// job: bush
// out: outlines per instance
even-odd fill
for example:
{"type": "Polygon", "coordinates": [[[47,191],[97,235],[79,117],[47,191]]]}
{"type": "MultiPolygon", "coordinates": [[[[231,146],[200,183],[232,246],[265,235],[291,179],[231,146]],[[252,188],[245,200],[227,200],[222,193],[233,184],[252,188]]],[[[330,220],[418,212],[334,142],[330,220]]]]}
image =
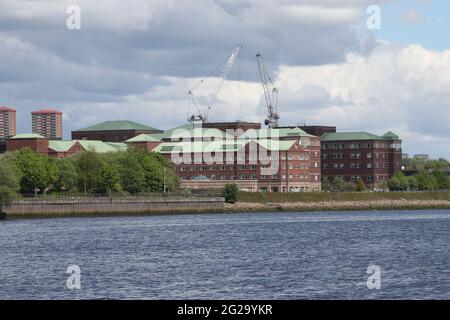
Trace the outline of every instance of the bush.
{"type": "Polygon", "coordinates": [[[222,192],[222,196],[225,198],[225,202],[230,203],[235,203],[237,200],[237,196],[238,190],[237,185],[233,183],[234,184],[227,184],[223,187],[222,192]]]}
{"type": "Polygon", "coordinates": [[[358,192],[362,192],[366,191],[366,187],[363,180],[361,180],[363,179],[359,180],[357,186],[357,190],[358,192]]]}

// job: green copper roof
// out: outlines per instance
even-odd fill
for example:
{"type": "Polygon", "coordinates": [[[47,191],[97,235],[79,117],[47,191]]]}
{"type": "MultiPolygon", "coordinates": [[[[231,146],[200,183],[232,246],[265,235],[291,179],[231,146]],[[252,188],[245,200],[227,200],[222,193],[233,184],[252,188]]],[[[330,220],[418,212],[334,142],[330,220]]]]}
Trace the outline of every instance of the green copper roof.
{"type": "Polygon", "coordinates": [[[128,143],[139,142],[159,142],[163,136],[162,134],[141,134],[137,136],[127,140],[126,142],[128,143]]]}
{"type": "Polygon", "coordinates": [[[55,151],[56,152],[67,152],[77,141],[72,140],[68,141],[64,141],[50,140],[49,143],[49,148],[55,151]]]}
{"type": "Polygon", "coordinates": [[[261,139],[256,141],[256,142],[264,148],[271,151],[286,151],[288,150],[295,144],[296,140],[275,140],[261,139]]]}
{"type": "Polygon", "coordinates": [[[131,121],[125,120],[119,120],[115,121],[108,121],[88,127],[75,131],[115,131],[138,130],[159,130],[154,128],[144,125],[131,121]]]}
{"type": "Polygon", "coordinates": [[[31,139],[46,138],[38,134],[32,133],[27,133],[25,134],[18,134],[10,138],[11,139],[31,139]]]}
{"type": "Polygon", "coordinates": [[[321,141],[340,141],[363,140],[396,140],[400,138],[397,135],[389,131],[384,136],[380,136],[366,132],[344,132],[326,133],[321,136],[321,141]]]}
{"type": "MultiPolygon", "coordinates": [[[[94,151],[99,153],[103,153],[121,151],[122,149],[120,146],[123,144],[113,143],[108,143],[100,141],[92,140],[75,140],[77,141],[81,144],[84,149],[88,151],[94,151]]],[[[122,145],[126,146],[126,143],[122,145]]]]}
{"type": "Polygon", "coordinates": [[[340,141],[361,140],[383,140],[383,138],[379,136],[366,132],[336,132],[332,133],[326,133],[321,136],[321,141],[340,141]]]}
{"type": "Polygon", "coordinates": [[[300,128],[296,127],[297,128],[266,128],[260,129],[254,130],[256,129],[250,129],[240,136],[240,138],[248,138],[250,139],[257,138],[261,139],[272,138],[299,137],[312,137],[314,136],[307,133],[300,128]]]}
{"type": "Polygon", "coordinates": [[[398,140],[400,139],[399,136],[391,131],[389,131],[385,133],[382,137],[385,139],[394,140],[398,140]]]}
{"type": "Polygon", "coordinates": [[[221,130],[214,128],[193,128],[191,124],[190,128],[182,127],[175,128],[171,130],[164,132],[164,138],[168,139],[171,138],[179,139],[182,138],[208,138],[229,139],[233,139],[235,137],[221,130]]]}
{"type": "Polygon", "coordinates": [[[160,144],[153,150],[154,152],[163,153],[194,153],[209,152],[207,153],[218,152],[227,152],[238,151],[248,143],[248,141],[232,141],[228,142],[219,140],[213,141],[202,141],[180,142],[164,142],[160,144]]]}
{"type": "Polygon", "coordinates": [[[126,151],[128,149],[128,145],[126,143],[114,142],[106,142],[104,143],[116,149],[116,151],[126,151]]]}

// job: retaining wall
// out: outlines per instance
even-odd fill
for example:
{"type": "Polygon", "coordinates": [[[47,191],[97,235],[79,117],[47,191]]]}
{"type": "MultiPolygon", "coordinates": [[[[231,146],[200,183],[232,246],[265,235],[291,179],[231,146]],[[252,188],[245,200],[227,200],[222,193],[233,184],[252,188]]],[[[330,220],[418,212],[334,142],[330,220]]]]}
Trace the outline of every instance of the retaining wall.
{"type": "Polygon", "coordinates": [[[206,198],[150,198],[146,199],[120,198],[106,198],[71,199],[39,200],[35,199],[31,199],[15,201],[12,205],[4,209],[7,217],[53,216],[89,215],[92,214],[129,214],[174,213],[207,212],[223,212],[224,208],[224,198],[220,197],[206,198]]]}

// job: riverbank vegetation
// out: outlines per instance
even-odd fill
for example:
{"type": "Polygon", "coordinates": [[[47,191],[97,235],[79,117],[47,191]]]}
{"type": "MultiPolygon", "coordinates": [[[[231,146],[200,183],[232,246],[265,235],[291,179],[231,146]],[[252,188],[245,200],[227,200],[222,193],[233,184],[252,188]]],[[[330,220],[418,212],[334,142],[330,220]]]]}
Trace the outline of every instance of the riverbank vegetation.
{"type": "Polygon", "coordinates": [[[353,202],[376,201],[386,201],[422,200],[445,200],[450,201],[450,191],[430,191],[428,192],[318,192],[300,193],[260,193],[238,192],[237,197],[238,202],[255,203],[266,203],[303,202],[353,202]]]}
{"type": "Polygon", "coordinates": [[[5,154],[0,161],[0,204],[7,205],[20,193],[25,194],[42,194],[53,193],[64,194],[68,193],[73,194],[79,193],[86,194],[108,194],[121,192],[125,194],[150,193],[162,193],[166,191],[170,192],[178,188],[179,182],[172,165],[161,155],[154,153],[149,153],[136,149],[131,149],[121,152],[100,154],[93,151],[86,151],[64,159],[58,159],[38,154],[27,148],[18,151],[5,154]]]}

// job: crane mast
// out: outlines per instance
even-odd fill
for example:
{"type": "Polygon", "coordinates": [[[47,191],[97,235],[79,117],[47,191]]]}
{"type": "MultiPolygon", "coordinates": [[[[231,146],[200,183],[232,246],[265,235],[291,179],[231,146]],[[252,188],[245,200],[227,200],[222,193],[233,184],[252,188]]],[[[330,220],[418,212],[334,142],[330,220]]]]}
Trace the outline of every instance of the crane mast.
{"type": "Polygon", "coordinates": [[[278,127],[278,123],[279,117],[277,110],[278,88],[275,87],[265,67],[261,54],[257,53],[256,57],[257,59],[261,80],[263,87],[264,93],[267,109],[268,114],[266,120],[265,118],[265,123],[269,128],[273,128],[278,127]]]}
{"type": "Polygon", "coordinates": [[[188,93],[191,97],[192,102],[193,102],[197,109],[198,113],[197,115],[193,115],[188,118],[188,121],[194,124],[203,123],[208,121],[209,114],[213,106],[216,101],[219,94],[228,75],[238,56],[240,51],[243,47],[243,45],[240,45],[233,49],[231,53],[228,57],[219,78],[220,78],[219,82],[214,91],[208,104],[207,104],[206,108],[202,113],[201,107],[193,91],[201,84],[206,80],[202,79],[198,84],[188,91],[188,93]]]}

